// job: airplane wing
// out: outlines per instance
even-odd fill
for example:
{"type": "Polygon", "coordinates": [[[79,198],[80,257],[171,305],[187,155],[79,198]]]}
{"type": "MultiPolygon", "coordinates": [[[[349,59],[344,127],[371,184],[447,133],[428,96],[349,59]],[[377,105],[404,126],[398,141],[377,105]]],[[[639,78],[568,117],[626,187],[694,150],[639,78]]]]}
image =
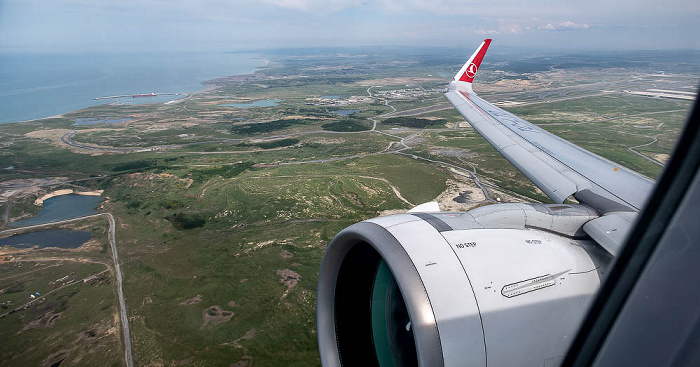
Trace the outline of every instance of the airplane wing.
{"type": "Polygon", "coordinates": [[[654,184],[652,180],[577,146],[493,105],[477,96],[472,89],[472,83],[492,39],[486,39],[458,72],[445,95],[452,104],[462,115],[482,136],[550,198],[557,203],[562,203],[570,196],[598,211],[602,216],[587,223],[583,228],[587,233],[613,255],[617,253],[631,227],[650,194],[654,184]]]}

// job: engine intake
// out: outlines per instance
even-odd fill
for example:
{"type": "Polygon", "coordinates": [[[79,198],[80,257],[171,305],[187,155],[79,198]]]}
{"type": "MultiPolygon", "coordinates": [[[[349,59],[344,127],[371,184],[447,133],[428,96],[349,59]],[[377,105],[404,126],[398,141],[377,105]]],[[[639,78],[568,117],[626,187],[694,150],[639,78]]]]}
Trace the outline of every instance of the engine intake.
{"type": "Polygon", "coordinates": [[[597,215],[585,206],[554,205],[500,204],[481,208],[465,213],[415,213],[376,218],[347,227],[333,239],[324,257],[319,276],[317,299],[317,330],[323,366],[487,366],[557,365],[565,353],[592,296],[599,286],[600,278],[610,259],[610,255],[590,241],[580,238],[582,225],[597,215]]]}

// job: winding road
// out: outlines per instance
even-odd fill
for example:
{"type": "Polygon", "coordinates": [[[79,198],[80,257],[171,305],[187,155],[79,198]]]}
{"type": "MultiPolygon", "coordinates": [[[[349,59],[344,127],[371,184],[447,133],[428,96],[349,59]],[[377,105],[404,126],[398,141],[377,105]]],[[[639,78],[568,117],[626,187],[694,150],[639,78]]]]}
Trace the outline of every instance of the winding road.
{"type": "Polygon", "coordinates": [[[627,148],[627,150],[651,162],[658,165],[663,167],[664,165],[663,163],[649,157],[635,150],[635,148],[638,148],[651,145],[657,142],[659,140],[658,139],[654,137],[652,141],[648,143],[634,146],[630,147],[627,148]]]}

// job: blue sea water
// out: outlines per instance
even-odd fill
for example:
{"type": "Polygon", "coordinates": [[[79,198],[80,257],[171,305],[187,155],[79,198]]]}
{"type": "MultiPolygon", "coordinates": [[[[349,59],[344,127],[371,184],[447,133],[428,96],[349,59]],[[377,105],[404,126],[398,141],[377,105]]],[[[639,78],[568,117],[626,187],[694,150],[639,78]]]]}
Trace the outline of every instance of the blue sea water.
{"type": "Polygon", "coordinates": [[[256,54],[215,52],[203,53],[104,54],[9,54],[0,52],[0,123],[6,123],[48,117],[91,106],[115,102],[136,104],[147,103],[163,103],[183,96],[167,96],[94,100],[98,97],[147,93],[193,93],[204,89],[203,81],[219,77],[250,73],[264,63],[256,54]]]}

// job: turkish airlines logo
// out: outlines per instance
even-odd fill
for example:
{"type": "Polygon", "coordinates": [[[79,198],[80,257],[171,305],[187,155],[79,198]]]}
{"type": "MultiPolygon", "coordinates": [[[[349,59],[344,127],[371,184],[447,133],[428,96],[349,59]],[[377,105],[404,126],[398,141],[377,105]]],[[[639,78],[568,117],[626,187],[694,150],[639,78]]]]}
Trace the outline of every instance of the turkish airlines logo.
{"type": "Polygon", "coordinates": [[[474,63],[470,63],[466,70],[466,73],[468,77],[473,78],[477,72],[478,68],[474,63]]]}

